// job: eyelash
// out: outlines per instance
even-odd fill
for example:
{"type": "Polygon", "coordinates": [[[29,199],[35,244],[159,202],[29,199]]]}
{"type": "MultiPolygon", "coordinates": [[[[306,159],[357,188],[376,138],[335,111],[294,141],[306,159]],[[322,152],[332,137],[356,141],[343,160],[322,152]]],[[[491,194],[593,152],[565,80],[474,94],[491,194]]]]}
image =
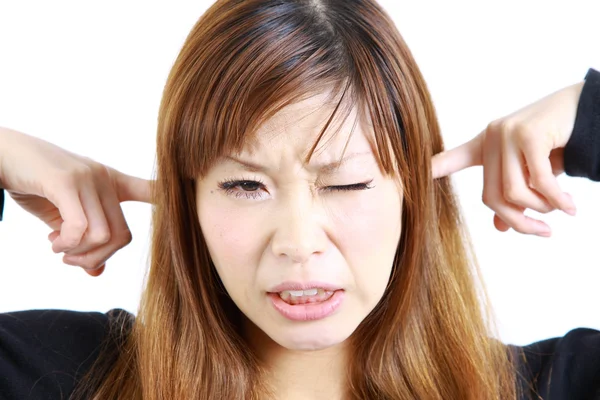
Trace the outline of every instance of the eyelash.
{"type": "MultiPolygon", "coordinates": [[[[219,188],[225,192],[228,195],[238,198],[257,199],[261,197],[258,190],[249,191],[239,190],[235,190],[241,185],[250,183],[251,184],[257,184],[264,188],[264,183],[261,179],[230,179],[218,183],[219,188]]],[[[328,186],[323,189],[328,192],[333,192],[340,191],[338,192],[350,191],[367,190],[375,187],[370,185],[373,181],[372,179],[366,182],[347,185],[328,186]]]]}

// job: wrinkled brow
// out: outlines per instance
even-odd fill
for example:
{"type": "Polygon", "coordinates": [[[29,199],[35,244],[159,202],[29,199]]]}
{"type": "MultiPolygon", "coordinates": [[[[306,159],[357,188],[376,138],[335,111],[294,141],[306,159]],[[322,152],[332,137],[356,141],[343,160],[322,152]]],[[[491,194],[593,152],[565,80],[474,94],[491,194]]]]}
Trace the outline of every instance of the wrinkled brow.
{"type": "MultiPolygon", "coordinates": [[[[306,167],[309,169],[317,171],[322,174],[329,174],[334,172],[349,160],[359,157],[367,156],[373,154],[370,152],[360,152],[356,153],[350,153],[339,160],[323,163],[312,163],[306,167]]],[[[233,156],[225,156],[224,159],[237,164],[245,170],[249,172],[258,172],[265,173],[271,171],[268,167],[246,160],[241,159],[233,156]]]]}

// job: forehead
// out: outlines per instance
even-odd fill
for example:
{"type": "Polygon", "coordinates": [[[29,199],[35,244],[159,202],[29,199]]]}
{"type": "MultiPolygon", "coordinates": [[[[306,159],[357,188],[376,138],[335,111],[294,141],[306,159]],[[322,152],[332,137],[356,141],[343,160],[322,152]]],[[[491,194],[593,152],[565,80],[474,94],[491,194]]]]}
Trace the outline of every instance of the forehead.
{"type": "Polygon", "coordinates": [[[323,92],[284,107],[277,113],[262,124],[257,130],[251,141],[248,141],[242,152],[252,154],[286,149],[295,153],[299,156],[307,156],[318,140],[318,144],[311,158],[322,158],[331,159],[342,156],[347,153],[374,151],[374,132],[369,119],[365,117],[368,113],[360,112],[358,105],[345,103],[340,104],[332,120],[328,123],[338,103],[337,99],[332,100],[330,92],[323,92]],[[319,134],[327,125],[327,129],[319,141],[319,134]]]}

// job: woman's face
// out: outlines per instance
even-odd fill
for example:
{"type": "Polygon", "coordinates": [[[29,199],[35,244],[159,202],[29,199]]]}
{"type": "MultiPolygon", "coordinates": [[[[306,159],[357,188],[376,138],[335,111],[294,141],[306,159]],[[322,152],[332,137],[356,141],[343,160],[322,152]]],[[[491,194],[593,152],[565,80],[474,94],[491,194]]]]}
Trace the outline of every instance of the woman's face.
{"type": "Polygon", "coordinates": [[[199,222],[213,262],[228,293],[247,319],[277,343],[288,349],[305,350],[325,348],[343,342],[378,303],[388,282],[401,231],[401,214],[402,194],[397,180],[383,176],[379,169],[370,144],[374,141],[369,126],[359,121],[348,142],[348,137],[355,119],[355,111],[345,120],[335,137],[324,137],[307,165],[302,164],[305,157],[331,113],[331,108],[321,106],[325,95],[319,95],[287,107],[262,126],[254,143],[240,153],[223,158],[213,166],[205,177],[197,182],[197,205],[199,222]],[[343,161],[336,165],[343,155],[343,161]]]}

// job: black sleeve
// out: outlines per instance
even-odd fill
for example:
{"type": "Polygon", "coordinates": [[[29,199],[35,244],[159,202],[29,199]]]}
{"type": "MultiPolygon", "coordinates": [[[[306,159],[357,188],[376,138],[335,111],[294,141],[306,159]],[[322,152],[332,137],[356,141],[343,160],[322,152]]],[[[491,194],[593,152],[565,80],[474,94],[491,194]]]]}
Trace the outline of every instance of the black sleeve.
{"type": "Polygon", "coordinates": [[[4,199],[4,189],[2,188],[0,188],[0,220],[1,222],[3,217],[4,199]]]}
{"type": "Polygon", "coordinates": [[[596,181],[600,181],[600,72],[590,68],[585,78],[585,82],[580,97],[573,132],[564,150],[564,161],[566,174],[570,176],[583,177],[596,181]]]}
{"type": "Polygon", "coordinates": [[[114,309],[105,314],[98,312],[80,312],[60,310],[32,310],[0,314],[0,399],[68,399],[78,381],[89,369],[103,348],[110,324],[115,315],[130,314],[120,309],[114,309]]]}
{"type": "Polygon", "coordinates": [[[522,350],[523,357],[519,357],[519,370],[522,375],[519,382],[524,394],[523,399],[587,399],[600,399],[600,332],[593,329],[579,328],[572,330],[562,337],[549,339],[530,344],[524,347],[508,346],[514,350],[522,350]]]}

